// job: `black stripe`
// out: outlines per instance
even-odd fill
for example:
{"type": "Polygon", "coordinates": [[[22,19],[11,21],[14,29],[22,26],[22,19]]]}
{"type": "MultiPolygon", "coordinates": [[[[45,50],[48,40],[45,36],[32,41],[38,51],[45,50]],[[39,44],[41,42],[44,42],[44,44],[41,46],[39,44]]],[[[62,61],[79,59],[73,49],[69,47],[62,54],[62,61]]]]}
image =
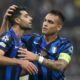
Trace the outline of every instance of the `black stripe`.
{"type": "Polygon", "coordinates": [[[43,80],[43,73],[41,67],[43,66],[39,64],[38,67],[39,72],[38,73],[38,80],[43,80]]]}
{"type": "MultiPolygon", "coordinates": [[[[47,68],[47,80],[52,80],[52,74],[51,70],[47,68]]],[[[50,45],[48,46],[47,47],[47,53],[48,51],[49,50],[51,45],[50,45]]],[[[47,54],[47,59],[49,59],[49,56],[47,54]]]]}
{"type": "Polygon", "coordinates": [[[51,72],[48,68],[47,71],[48,69],[47,74],[47,80],[52,80],[52,77],[51,72]]]}
{"type": "MultiPolygon", "coordinates": [[[[38,71],[39,69],[38,76],[38,80],[43,80],[43,76],[42,67],[41,69],[42,65],[38,64],[38,71]]],[[[40,52],[40,48],[42,47],[40,47],[42,43],[42,38],[40,37],[38,41],[38,44],[36,46],[38,54],[40,52]]]]}
{"type": "Polygon", "coordinates": [[[38,54],[40,52],[42,51],[40,51],[41,47],[40,47],[42,43],[42,38],[39,38],[38,43],[37,41],[38,44],[36,46],[38,54]]]}
{"type": "Polygon", "coordinates": [[[32,75],[29,75],[29,80],[34,80],[32,75]]]}
{"type": "Polygon", "coordinates": [[[13,66],[13,68],[11,74],[11,80],[15,80],[16,71],[17,67],[16,69],[17,66],[13,66]]]}
{"type": "Polygon", "coordinates": [[[36,36],[32,36],[28,41],[26,44],[28,50],[31,51],[32,51],[32,44],[35,37],[36,36]]]}
{"type": "Polygon", "coordinates": [[[1,66],[0,69],[0,80],[5,80],[5,77],[6,73],[5,75],[6,68],[3,66],[1,66]]]}

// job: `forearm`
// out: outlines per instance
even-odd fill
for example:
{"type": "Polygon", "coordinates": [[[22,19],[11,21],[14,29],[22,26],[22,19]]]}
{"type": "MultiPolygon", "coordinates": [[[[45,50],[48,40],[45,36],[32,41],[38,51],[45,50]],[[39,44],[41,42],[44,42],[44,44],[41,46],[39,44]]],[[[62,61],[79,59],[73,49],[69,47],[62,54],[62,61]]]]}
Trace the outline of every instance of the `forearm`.
{"type": "Polygon", "coordinates": [[[19,64],[19,60],[15,58],[9,58],[4,56],[0,56],[0,65],[18,65],[19,64]]]}
{"type": "Polygon", "coordinates": [[[8,21],[5,19],[4,18],[1,26],[0,29],[0,35],[4,32],[8,31],[8,21]]]}
{"type": "MultiPolygon", "coordinates": [[[[19,55],[25,58],[22,59],[26,59],[30,61],[36,61],[40,63],[42,65],[53,70],[56,70],[63,71],[67,64],[64,60],[53,60],[47,59],[41,56],[36,55],[33,53],[28,51],[28,54],[27,52],[23,52],[27,54],[25,55],[19,55]],[[30,54],[30,55],[29,56],[29,54],[30,54]]],[[[20,52],[22,52],[21,50],[20,52]]],[[[24,49],[23,48],[23,50],[24,50],[24,49]]]]}
{"type": "Polygon", "coordinates": [[[60,61],[56,61],[48,59],[44,59],[43,63],[41,64],[43,65],[50,69],[55,70],[63,71],[64,70],[63,65],[64,64],[60,61]]]}
{"type": "Polygon", "coordinates": [[[52,70],[57,70],[62,71],[66,68],[67,64],[64,60],[52,60],[44,58],[43,62],[42,60],[41,63],[40,62],[39,57],[38,55],[36,59],[40,64],[52,70]]]}

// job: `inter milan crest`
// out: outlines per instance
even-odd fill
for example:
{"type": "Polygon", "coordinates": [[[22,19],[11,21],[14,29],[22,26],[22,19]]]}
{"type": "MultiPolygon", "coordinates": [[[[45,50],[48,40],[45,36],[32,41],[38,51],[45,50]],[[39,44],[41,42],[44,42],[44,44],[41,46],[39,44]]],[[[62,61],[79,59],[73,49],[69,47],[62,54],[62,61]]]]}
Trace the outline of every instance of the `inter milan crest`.
{"type": "Polygon", "coordinates": [[[57,47],[52,47],[52,52],[54,55],[57,51],[57,47]]]}

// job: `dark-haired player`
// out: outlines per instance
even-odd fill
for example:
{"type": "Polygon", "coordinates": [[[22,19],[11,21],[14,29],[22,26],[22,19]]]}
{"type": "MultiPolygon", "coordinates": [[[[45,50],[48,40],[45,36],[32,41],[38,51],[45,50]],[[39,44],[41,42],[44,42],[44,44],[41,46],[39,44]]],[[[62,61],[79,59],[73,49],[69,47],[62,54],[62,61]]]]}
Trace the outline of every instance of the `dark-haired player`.
{"type": "Polygon", "coordinates": [[[19,80],[19,78],[22,68],[26,71],[30,73],[31,74],[37,73],[38,70],[37,69],[35,65],[27,60],[23,60],[17,59],[18,52],[17,52],[19,48],[22,48],[24,46],[21,40],[21,38],[25,32],[25,30],[30,29],[31,29],[32,19],[29,15],[25,8],[19,7],[18,6],[14,12],[13,12],[11,16],[8,17],[8,19],[12,27],[11,28],[8,32],[3,33],[3,35],[1,35],[0,40],[0,80],[19,80]]]}
{"type": "Polygon", "coordinates": [[[18,51],[23,54],[18,56],[26,57],[23,59],[26,59],[32,61],[33,61],[33,63],[37,66],[39,71],[38,74],[34,75],[30,75],[29,78],[29,80],[64,80],[64,72],[71,60],[71,56],[73,52],[73,46],[67,39],[60,36],[59,37],[59,33],[63,26],[64,18],[61,12],[60,12],[56,10],[51,10],[53,11],[48,12],[44,19],[42,27],[42,33],[43,35],[34,34],[33,36],[29,37],[30,36],[25,36],[23,37],[23,41],[26,45],[28,50],[24,49],[23,48],[18,51]],[[30,52],[31,50],[33,52],[30,52]],[[28,51],[29,49],[30,51],[28,51]]]}

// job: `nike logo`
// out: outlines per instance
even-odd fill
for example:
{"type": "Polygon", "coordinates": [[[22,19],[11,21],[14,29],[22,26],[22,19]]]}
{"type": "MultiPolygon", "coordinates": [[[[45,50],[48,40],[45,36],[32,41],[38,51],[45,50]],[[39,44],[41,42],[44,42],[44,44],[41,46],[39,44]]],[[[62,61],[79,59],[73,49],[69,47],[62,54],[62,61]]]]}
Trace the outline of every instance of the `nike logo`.
{"type": "Polygon", "coordinates": [[[40,44],[34,41],[33,43],[36,44],[40,44]]]}

